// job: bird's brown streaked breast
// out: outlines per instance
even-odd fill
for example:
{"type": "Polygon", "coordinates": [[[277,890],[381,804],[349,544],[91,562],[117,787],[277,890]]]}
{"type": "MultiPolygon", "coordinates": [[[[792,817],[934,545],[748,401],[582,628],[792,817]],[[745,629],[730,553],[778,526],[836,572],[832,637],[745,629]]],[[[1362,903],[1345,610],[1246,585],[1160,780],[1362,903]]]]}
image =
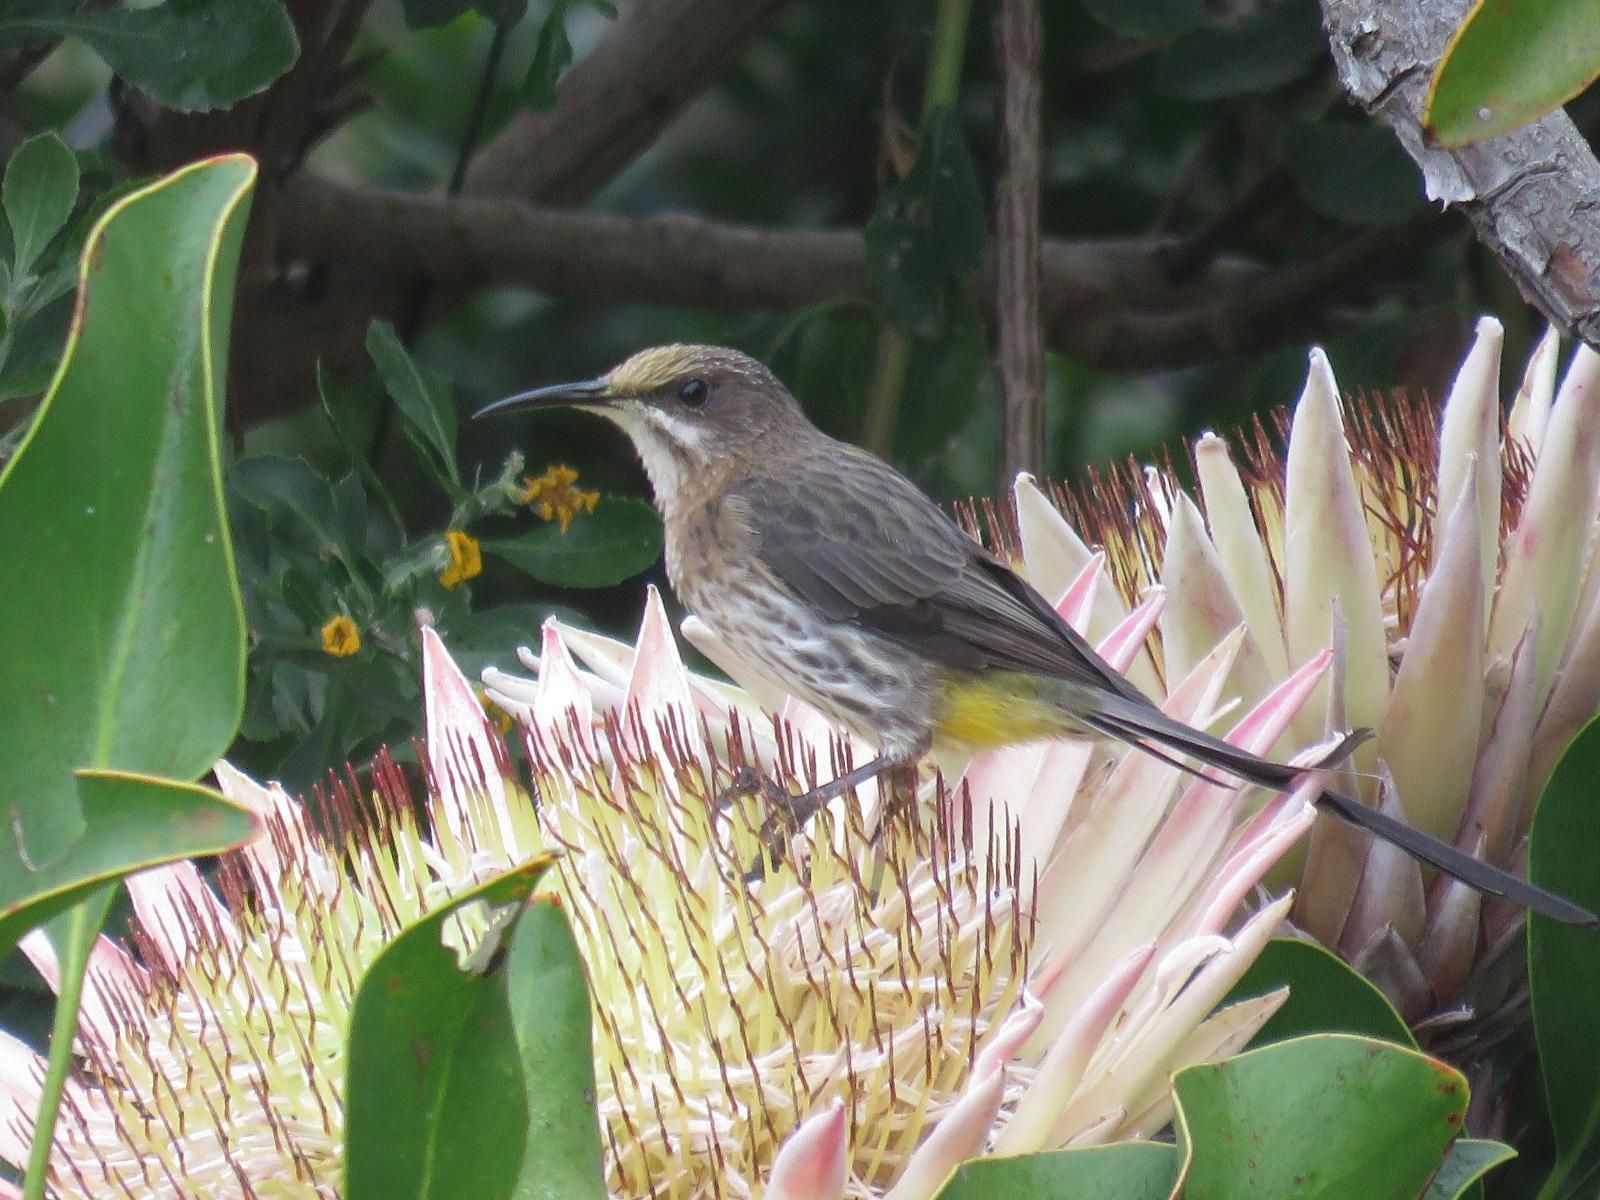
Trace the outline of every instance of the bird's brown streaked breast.
{"type": "Polygon", "coordinates": [[[713,497],[685,521],[668,523],[667,569],[679,598],[733,651],[786,692],[795,695],[892,757],[910,759],[926,748],[937,681],[934,674],[875,633],[844,623],[827,621],[776,581],[761,563],[755,537],[740,516],[739,502],[713,497]]]}

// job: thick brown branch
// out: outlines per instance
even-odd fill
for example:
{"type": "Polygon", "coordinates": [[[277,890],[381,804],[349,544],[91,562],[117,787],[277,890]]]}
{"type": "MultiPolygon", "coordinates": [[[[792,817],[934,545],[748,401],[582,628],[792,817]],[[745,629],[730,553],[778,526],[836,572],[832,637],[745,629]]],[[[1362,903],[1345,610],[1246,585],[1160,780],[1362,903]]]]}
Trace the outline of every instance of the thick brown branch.
{"type": "Polygon", "coordinates": [[[1000,394],[1000,481],[1003,488],[1019,472],[1041,473],[1044,462],[1044,373],[1039,301],[1040,273],[1040,89],[1039,68],[1042,37],[1039,0],[1000,0],[994,19],[994,43],[999,72],[999,120],[1000,168],[995,187],[995,362],[1000,394]]]}
{"type": "Polygon", "coordinates": [[[1340,80],[1352,98],[1390,125],[1409,155],[1420,165],[1430,197],[1462,208],[1482,240],[1498,254],[1525,297],[1561,328],[1600,346],[1600,164],[1568,117],[1560,110],[1511,134],[1450,151],[1429,142],[1421,125],[1431,73],[1471,5],[1465,0],[1419,4],[1412,0],[1321,0],[1340,80]]]}
{"type": "MultiPolygon", "coordinates": [[[[289,180],[279,198],[281,248],[288,258],[358,268],[369,285],[427,274],[445,287],[468,289],[505,283],[589,301],[673,304],[723,310],[789,309],[824,300],[867,295],[862,238],[858,231],[785,231],[741,227],[688,216],[629,218],[540,208],[502,200],[454,199],[351,188],[306,175],[289,180]]],[[[1387,272],[1439,219],[1418,226],[1362,233],[1304,262],[1273,269],[1223,257],[1183,281],[1175,281],[1162,263],[1169,243],[1153,239],[1076,242],[1048,239],[1041,244],[1041,318],[1046,344],[1098,367],[1147,370],[1265,349],[1326,332],[1330,306],[1361,284],[1387,272]]],[[[979,282],[980,298],[993,296],[992,274],[979,282]]]]}
{"type": "Polygon", "coordinates": [[[560,81],[555,110],[541,113],[524,111],[482,149],[468,173],[467,194],[513,196],[562,205],[580,205],[650,144],[782,8],[785,0],[638,0],[624,8],[614,29],[560,81]]]}
{"type": "MultiPolygon", "coordinates": [[[[635,0],[594,49],[563,78],[553,112],[520,115],[477,153],[466,183],[467,192],[565,204],[581,203],[645,148],[782,7],[782,0],[635,0]]],[[[305,228],[299,212],[277,213],[270,190],[258,199],[252,244],[266,246],[265,268],[244,273],[239,294],[230,403],[247,423],[307,402],[315,395],[311,365],[319,359],[337,372],[364,364],[363,337],[370,317],[401,318],[416,275],[379,269],[357,257],[337,251],[315,261],[309,274],[278,269],[296,257],[295,246],[328,230],[305,228]],[[286,254],[276,241],[281,223],[290,239],[286,254]]],[[[467,297],[462,271],[448,268],[435,274],[435,312],[446,309],[467,297]]],[[[367,235],[361,223],[384,210],[380,202],[337,220],[336,227],[367,235]]],[[[427,258],[380,236],[378,253],[400,252],[416,271],[427,258]]]]}

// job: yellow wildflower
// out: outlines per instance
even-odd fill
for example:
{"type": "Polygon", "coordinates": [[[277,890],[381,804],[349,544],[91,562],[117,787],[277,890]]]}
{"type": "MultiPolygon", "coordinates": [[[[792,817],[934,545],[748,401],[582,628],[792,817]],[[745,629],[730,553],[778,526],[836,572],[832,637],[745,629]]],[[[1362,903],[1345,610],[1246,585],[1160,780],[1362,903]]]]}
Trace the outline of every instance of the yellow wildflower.
{"type": "Polygon", "coordinates": [[[452,588],[480,574],[482,570],[481,550],[478,541],[462,530],[448,530],[445,535],[446,544],[450,555],[450,563],[439,575],[440,583],[447,588],[452,588]]]}
{"type": "Polygon", "coordinates": [[[581,512],[593,512],[599,500],[599,493],[573,487],[579,472],[568,466],[559,464],[550,467],[541,476],[525,476],[522,498],[544,521],[557,520],[561,534],[567,532],[574,517],[581,512]]]}
{"type": "Polygon", "coordinates": [[[361,637],[358,627],[349,616],[339,613],[326,622],[321,629],[322,648],[325,653],[337,657],[347,657],[355,654],[361,649],[361,637]]]}

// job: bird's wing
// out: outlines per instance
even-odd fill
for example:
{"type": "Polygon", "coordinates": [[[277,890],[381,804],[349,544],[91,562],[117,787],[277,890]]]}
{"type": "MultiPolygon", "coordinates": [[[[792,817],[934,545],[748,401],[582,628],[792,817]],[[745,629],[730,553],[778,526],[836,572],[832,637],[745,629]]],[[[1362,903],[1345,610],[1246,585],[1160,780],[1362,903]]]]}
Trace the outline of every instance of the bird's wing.
{"type": "Polygon", "coordinates": [[[1001,668],[1046,676],[1106,689],[1147,706],[1148,699],[1103,661],[1038,592],[975,542],[907,480],[874,456],[838,443],[825,458],[806,459],[737,483],[728,494],[754,538],[753,552],[772,578],[829,619],[873,630],[944,666],[970,669],[1001,668]]]}

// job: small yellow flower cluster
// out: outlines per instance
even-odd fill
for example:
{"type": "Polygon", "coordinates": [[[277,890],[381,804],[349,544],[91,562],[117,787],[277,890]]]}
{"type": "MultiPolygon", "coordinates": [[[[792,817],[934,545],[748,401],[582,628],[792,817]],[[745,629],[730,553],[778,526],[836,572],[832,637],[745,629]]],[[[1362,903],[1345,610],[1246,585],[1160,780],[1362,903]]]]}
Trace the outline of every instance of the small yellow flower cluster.
{"type": "Polygon", "coordinates": [[[448,530],[444,536],[450,557],[449,565],[439,574],[440,583],[448,590],[482,573],[482,562],[480,546],[477,540],[462,530],[448,530]]]}
{"type": "Polygon", "coordinates": [[[361,649],[361,637],[358,627],[349,616],[339,613],[326,622],[321,629],[321,642],[324,653],[337,657],[347,657],[355,654],[361,649]]]}
{"type": "Polygon", "coordinates": [[[598,492],[579,489],[573,486],[578,477],[578,471],[565,465],[554,465],[538,476],[525,476],[522,498],[545,521],[557,520],[561,534],[566,533],[576,515],[582,512],[593,512],[600,498],[598,492]]]}

